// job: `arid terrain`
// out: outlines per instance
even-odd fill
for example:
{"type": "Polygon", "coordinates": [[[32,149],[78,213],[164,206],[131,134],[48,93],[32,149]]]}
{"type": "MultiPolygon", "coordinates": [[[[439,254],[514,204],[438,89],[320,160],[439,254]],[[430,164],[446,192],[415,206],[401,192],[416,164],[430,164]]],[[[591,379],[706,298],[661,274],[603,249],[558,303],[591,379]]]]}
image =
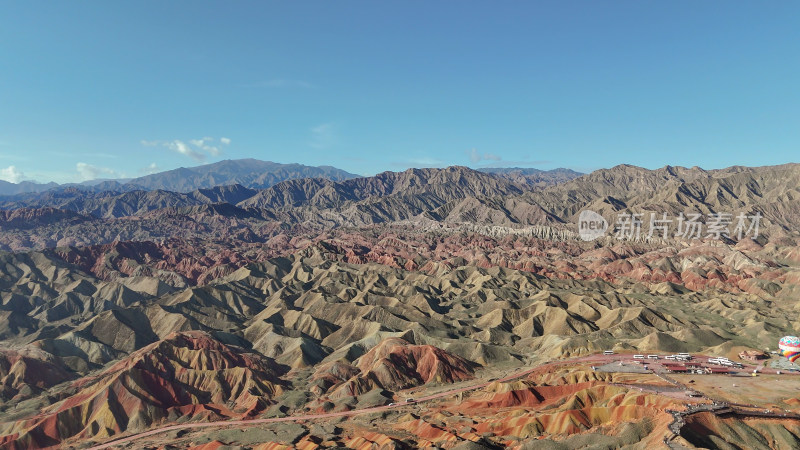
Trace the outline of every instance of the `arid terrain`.
{"type": "Polygon", "coordinates": [[[672,374],[663,357],[680,352],[734,358],[743,350],[774,351],[781,336],[800,333],[800,164],[708,170],[668,166],[654,171],[626,165],[591,172],[517,170],[417,169],[360,177],[329,167],[286,166],[229,161],[184,172],[178,170],[121,183],[64,187],[0,196],[0,446],[11,449],[120,447],[127,448],[460,448],[568,449],[573,448],[799,448],[800,375],[769,369],[769,361],[749,364],[732,374],[672,374]],[[722,236],[647,232],[651,214],[658,218],[700,215],[708,228],[711,214],[729,214],[732,219],[722,236]],[[603,238],[581,240],[579,216],[583,210],[596,211],[610,224],[603,238]],[[619,216],[641,213],[642,233],[621,236],[619,216]],[[759,229],[735,233],[735,216],[759,217],[759,229]],[[631,358],[635,353],[660,355],[649,367],[631,358]]]}

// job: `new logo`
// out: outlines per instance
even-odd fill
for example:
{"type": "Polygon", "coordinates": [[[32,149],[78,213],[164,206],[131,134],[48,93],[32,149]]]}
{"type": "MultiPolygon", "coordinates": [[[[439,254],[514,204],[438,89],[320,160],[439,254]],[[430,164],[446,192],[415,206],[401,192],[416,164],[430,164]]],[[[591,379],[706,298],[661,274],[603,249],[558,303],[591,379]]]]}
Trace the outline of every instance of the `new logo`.
{"type": "Polygon", "coordinates": [[[592,241],[604,235],[608,228],[608,222],[599,214],[590,210],[585,210],[580,213],[578,220],[578,233],[581,239],[585,241],[592,241]]]}

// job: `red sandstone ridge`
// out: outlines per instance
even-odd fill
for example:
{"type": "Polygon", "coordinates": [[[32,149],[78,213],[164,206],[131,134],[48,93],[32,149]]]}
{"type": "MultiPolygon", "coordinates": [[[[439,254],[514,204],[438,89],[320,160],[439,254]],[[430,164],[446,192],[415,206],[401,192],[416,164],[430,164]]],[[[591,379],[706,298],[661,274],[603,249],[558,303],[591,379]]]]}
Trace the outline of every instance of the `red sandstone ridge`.
{"type": "Polygon", "coordinates": [[[740,446],[757,448],[762,443],[761,448],[773,448],[777,449],[790,448],[797,448],[797,436],[800,431],[800,425],[797,420],[789,419],[752,417],[745,421],[739,420],[734,416],[718,416],[708,412],[701,412],[687,417],[685,426],[681,431],[681,436],[698,448],[733,448],[740,446]],[[760,443],[747,445],[751,442],[760,443]],[[743,437],[747,437],[745,441],[743,437]]]}
{"type": "MultiPolygon", "coordinates": [[[[467,380],[473,377],[474,364],[462,358],[430,345],[413,345],[400,338],[387,338],[353,363],[359,374],[354,376],[334,389],[332,397],[337,398],[360,395],[373,389],[380,388],[392,391],[396,391],[435,382],[440,383],[450,383],[467,380]]],[[[337,366],[336,371],[340,374],[349,372],[337,366]]]]}
{"type": "MultiPolygon", "coordinates": [[[[248,263],[265,261],[276,256],[287,255],[299,250],[312,251],[315,247],[325,259],[361,264],[373,262],[392,267],[429,273],[437,267],[455,267],[470,265],[485,268],[499,267],[530,272],[552,279],[600,279],[613,284],[621,282],[639,282],[651,287],[667,282],[698,292],[710,290],[761,295],[766,290],[741,281],[781,275],[782,269],[771,262],[775,255],[756,245],[720,246],[698,241],[684,247],[671,247],[623,242],[612,247],[595,248],[589,244],[574,242],[555,242],[533,237],[517,236],[492,237],[476,233],[460,233],[458,227],[438,234],[420,233],[412,227],[378,226],[357,231],[337,229],[323,233],[299,230],[293,238],[278,233],[263,245],[244,242],[228,234],[224,242],[172,239],[161,242],[118,242],[88,247],[64,247],[46,251],[103,280],[134,276],[156,277],[173,286],[204,285],[226,276],[248,263]]],[[[782,249],[781,258],[800,258],[790,250],[782,249]]]]}
{"type": "Polygon", "coordinates": [[[432,382],[450,383],[470,379],[473,373],[472,364],[462,358],[451,354],[437,347],[429,345],[411,345],[405,340],[398,338],[387,338],[356,361],[356,366],[364,373],[374,373],[385,388],[394,383],[395,379],[383,377],[385,375],[392,376],[396,370],[402,370],[402,373],[417,377],[424,384],[432,382]]]}
{"type": "Polygon", "coordinates": [[[46,409],[32,418],[11,424],[10,429],[3,430],[4,439],[0,445],[14,449],[47,447],[71,438],[107,437],[123,431],[139,431],[165,419],[174,420],[182,416],[206,418],[243,417],[254,415],[266,407],[270,399],[282,392],[281,382],[278,378],[283,369],[271,359],[220,343],[204,332],[187,332],[173,334],[132,354],[96,376],[76,380],[72,385],[74,394],[46,409]]]}
{"type": "Polygon", "coordinates": [[[45,225],[62,221],[69,221],[73,223],[79,223],[90,218],[73,211],[64,210],[50,207],[36,209],[28,208],[24,208],[13,210],[0,210],[0,227],[29,228],[45,225]]]}
{"type": "Polygon", "coordinates": [[[51,361],[34,357],[30,355],[23,355],[18,352],[4,349],[0,354],[0,399],[18,401],[40,392],[45,389],[69,380],[74,377],[62,367],[51,361]]]}
{"type": "Polygon", "coordinates": [[[250,261],[265,259],[266,255],[249,258],[229,249],[203,246],[198,247],[186,242],[172,240],[161,243],[147,242],[115,242],[108,244],[77,248],[73,247],[54,249],[54,254],[60,258],[103,280],[112,280],[119,277],[136,276],[146,276],[157,277],[171,285],[178,286],[204,284],[209,281],[229,274],[250,261]]]}
{"type": "Polygon", "coordinates": [[[459,408],[465,411],[482,408],[532,407],[540,407],[558,401],[563,398],[594,386],[597,382],[591,381],[586,382],[552,386],[533,386],[525,382],[519,382],[503,384],[496,383],[486,389],[487,393],[483,398],[478,398],[464,402],[459,408]]]}

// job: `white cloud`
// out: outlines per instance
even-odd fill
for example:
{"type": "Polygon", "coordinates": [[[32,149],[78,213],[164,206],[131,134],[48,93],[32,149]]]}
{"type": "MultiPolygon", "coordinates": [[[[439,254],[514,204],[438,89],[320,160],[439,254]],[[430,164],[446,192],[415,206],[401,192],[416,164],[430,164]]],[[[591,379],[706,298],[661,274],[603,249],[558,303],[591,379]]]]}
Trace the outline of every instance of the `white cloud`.
{"type": "Polygon", "coordinates": [[[76,169],[81,180],[84,181],[92,180],[100,178],[118,178],[122,175],[115,170],[108,168],[95,166],[82,162],[76,163],[76,169]]]}
{"type": "Polygon", "coordinates": [[[218,147],[214,146],[203,146],[202,148],[207,151],[210,155],[215,156],[219,156],[222,152],[218,147]]]}
{"type": "Polygon", "coordinates": [[[145,174],[147,175],[159,172],[160,171],[160,167],[154,162],[143,168],[139,169],[139,173],[145,174]]]}
{"type": "Polygon", "coordinates": [[[469,153],[469,158],[472,163],[477,163],[484,160],[500,161],[503,159],[499,156],[491,153],[486,153],[480,154],[474,147],[469,153]]]}
{"type": "Polygon", "coordinates": [[[309,144],[312,148],[322,149],[330,147],[336,143],[335,127],[333,123],[324,123],[311,128],[311,141],[309,144]]]}
{"type": "Polygon", "coordinates": [[[189,157],[199,162],[205,161],[206,156],[196,150],[192,148],[181,140],[174,140],[166,143],[166,147],[178,153],[189,157]]]}
{"type": "Polygon", "coordinates": [[[193,139],[189,141],[192,145],[207,152],[209,154],[213,156],[217,156],[221,154],[221,150],[216,146],[209,144],[215,141],[215,139],[211,137],[204,137],[201,139],[193,139]]]}
{"type": "Polygon", "coordinates": [[[440,167],[444,167],[447,165],[446,161],[439,159],[431,157],[416,157],[401,161],[396,161],[391,163],[392,166],[404,168],[419,168],[440,167]]]}
{"type": "Polygon", "coordinates": [[[445,162],[439,159],[427,157],[422,157],[424,158],[419,158],[411,159],[410,162],[416,165],[427,167],[433,166],[434,167],[442,166],[445,162]]]}
{"type": "Polygon", "coordinates": [[[0,169],[0,180],[7,181],[13,183],[17,183],[21,182],[24,176],[24,173],[13,165],[6,168],[0,169]]]}
{"type": "MultiPolygon", "coordinates": [[[[164,141],[154,140],[141,140],[140,142],[143,146],[154,147],[164,147],[182,155],[187,156],[196,161],[205,162],[207,155],[214,156],[218,156],[222,154],[221,148],[217,145],[213,145],[215,138],[211,137],[204,137],[197,139],[191,139],[187,141],[179,140],[164,141]]],[[[220,141],[223,145],[229,145],[231,141],[229,138],[221,138],[220,141]]]]}

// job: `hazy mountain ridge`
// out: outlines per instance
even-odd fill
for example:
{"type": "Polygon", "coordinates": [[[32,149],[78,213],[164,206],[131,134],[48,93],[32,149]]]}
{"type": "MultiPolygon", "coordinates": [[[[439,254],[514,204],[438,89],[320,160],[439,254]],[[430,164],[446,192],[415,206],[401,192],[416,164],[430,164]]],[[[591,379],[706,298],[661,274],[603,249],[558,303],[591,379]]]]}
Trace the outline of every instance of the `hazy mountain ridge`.
{"type": "Polygon", "coordinates": [[[764,217],[760,231],[765,235],[785,235],[800,218],[800,164],[754,168],[737,167],[713,171],[668,166],[655,171],[624,165],[594,172],[563,183],[540,187],[517,183],[511,179],[460,167],[441,169],[412,169],[341,181],[310,178],[283,181],[267,189],[255,190],[236,185],[222,186],[185,193],[167,191],[87,192],[73,188],[41,194],[33,200],[0,203],[0,207],[12,210],[25,209],[37,217],[40,227],[24,226],[8,212],[0,217],[0,225],[5,231],[0,238],[0,248],[20,250],[60,245],[94,245],[119,240],[156,240],[169,237],[170,233],[210,233],[223,238],[233,231],[250,243],[268,239],[272,230],[283,227],[324,230],[331,228],[411,221],[418,224],[437,223],[519,227],[552,226],[574,231],[578,213],[586,208],[599,212],[612,224],[620,211],[666,213],[673,218],[682,213],[708,214],[713,212],[759,214],[764,217]],[[79,221],[55,210],[73,211],[82,217],[79,221]],[[225,202],[233,207],[196,208],[225,202]]]}
{"type": "Polygon", "coordinates": [[[0,180],[0,196],[9,196],[28,193],[40,192],[60,186],[56,183],[51,182],[49,183],[39,183],[28,181],[24,181],[17,183],[12,183],[4,180],[0,180]]]}
{"type": "Polygon", "coordinates": [[[573,221],[581,210],[590,209],[612,218],[617,212],[625,210],[636,211],[666,212],[675,216],[682,212],[712,213],[761,212],[772,224],[781,226],[787,231],[799,217],[795,208],[797,199],[800,194],[800,164],[786,164],[784,165],[749,168],[739,166],[723,169],[707,171],[696,167],[688,168],[668,166],[655,170],[649,170],[634,166],[622,165],[609,169],[602,169],[561,184],[522,197],[539,204],[551,213],[567,221],[573,221]]]}
{"type": "Polygon", "coordinates": [[[438,207],[449,201],[474,196],[500,196],[521,194],[524,188],[506,179],[485,174],[462,167],[453,167],[445,169],[412,169],[402,172],[385,172],[372,177],[357,178],[338,182],[319,178],[306,178],[283,181],[269,188],[254,190],[238,185],[221,186],[184,193],[161,190],[146,191],[140,190],[125,192],[105,191],[94,193],[72,188],[61,191],[51,191],[30,199],[1,202],[0,207],[7,209],[50,207],[74,211],[98,217],[119,217],[135,215],[159,209],[223,202],[262,209],[286,210],[299,207],[310,207],[320,209],[343,207],[355,202],[369,202],[388,197],[402,197],[409,202],[418,197],[429,197],[424,205],[434,204],[438,207]]]}
{"type": "Polygon", "coordinates": [[[0,180],[0,199],[5,196],[7,201],[29,201],[35,199],[39,193],[51,191],[74,190],[97,193],[105,191],[122,192],[137,190],[161,190],[185,193],[197,190],[237,184],[254,189],[262,189],[286,180],[301,178],[323,178],[333,180],[344,180],[361,176],[330,166],[320,166],[316,167],[299,164],[284,164],[253,159],[240,159],[238,160],[226,160],[215,163],[188,168],[184,167],[131,179],[113,180],[92,180],[80,183],[57,184],[52,182],[44,184],[26,181],[16,184],[0,180]]]}
{"type": "Polygon", "coordinates": [[[542,187],[566,182],[582,176],[582,173],[569,169],[561,168],[549,170],[543,170],[532,168],[509,167],[507,168],[481,168],[476,170],[482,172],[502,176],[510,179],[518,183],[533,186],[538,186],[542,187]]]}
{"type": "Polygon", "coordinates": [[[322,178],[337,181],[360,177],[359,176],[331,166],[321,166],[315,167],[298,164],[283,164],[253,159],[241,159],[239,160],[227,160],[211,164],[189,168],[182,168],[132,179],[127,184],[138,189],[150,190],[157,189],[181,192],[189,192],[200,189],[214,188],[218,186],[238,184],[253,189],[261,189],[269,187],[286,180],[304,178],[322,178]]]}

